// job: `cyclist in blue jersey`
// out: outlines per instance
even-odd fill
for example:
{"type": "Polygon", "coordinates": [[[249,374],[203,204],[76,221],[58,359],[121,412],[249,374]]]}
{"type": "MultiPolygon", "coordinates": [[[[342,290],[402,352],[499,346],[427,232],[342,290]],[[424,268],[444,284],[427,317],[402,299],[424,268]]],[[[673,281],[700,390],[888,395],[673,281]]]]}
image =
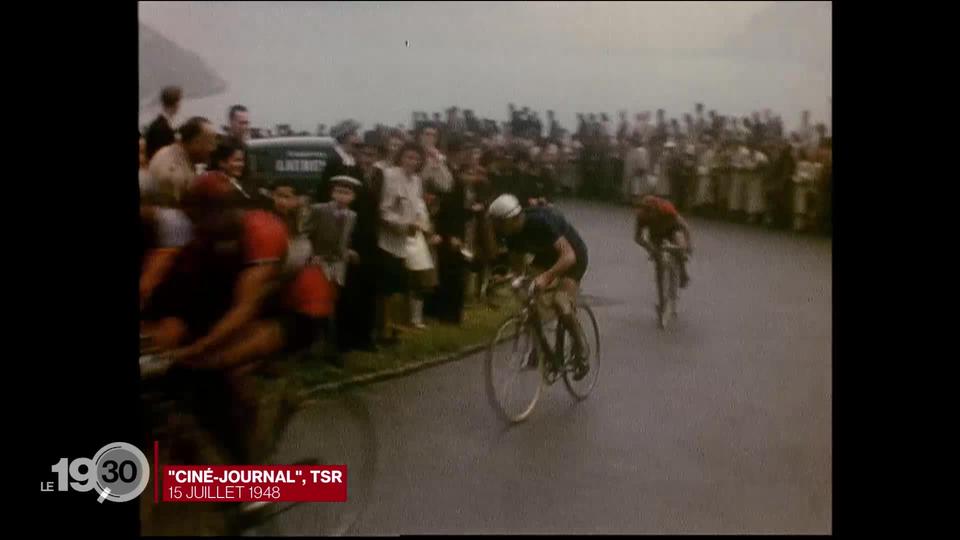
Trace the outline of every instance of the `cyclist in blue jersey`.
{"type": "Polygon", "coordinates": [[[576,305],[580,284],[588,266],[588,253],[586,245],[577,231],[557,210],[547,207],[522,208],[520,201],[514,195],[504,194],[493,201],[487,212],[498,234],[505,238],[508,249],[515,256],[533,255],[533,266],[542,270],[534,280],[534,286],[539,290],[556,287],[552,302],[559,319],[574,339],[574,357],[579,369],[575,376],[578,381],[587,374],[587,363],[584,354],[585,337],[576,319],[576,305]]]}

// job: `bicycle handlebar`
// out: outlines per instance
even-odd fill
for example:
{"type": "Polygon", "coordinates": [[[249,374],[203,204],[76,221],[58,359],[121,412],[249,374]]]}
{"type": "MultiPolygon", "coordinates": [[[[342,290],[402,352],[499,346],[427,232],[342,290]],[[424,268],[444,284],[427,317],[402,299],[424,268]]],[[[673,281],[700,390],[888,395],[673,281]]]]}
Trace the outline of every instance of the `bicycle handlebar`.
{"type": "Polygon", "coordinates": [[[511,281],[511,288],[515,291],[525,290],[528,295],[532,295],[535,291],[534,282],[532,278],[526,275],[522,275],[517,277],[511,281]]]}
{"type": "Polygon", "coordinates": [[[509,283],[511,289],[514,294],[524,293],[526,298],[531,298],[535,297],[537,292],[535,288],[534,278],[527,274],[523,274],[513,277],[509,275],[490,283],[490,287],[499,287],[509,283]]]}

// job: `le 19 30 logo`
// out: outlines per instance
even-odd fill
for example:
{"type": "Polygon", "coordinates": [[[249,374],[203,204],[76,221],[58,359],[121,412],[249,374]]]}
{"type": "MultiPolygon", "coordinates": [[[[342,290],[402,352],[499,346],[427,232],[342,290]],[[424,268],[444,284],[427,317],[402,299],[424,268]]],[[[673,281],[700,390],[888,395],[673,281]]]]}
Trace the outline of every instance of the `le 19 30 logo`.
{"type": "Polygon", "coordinates": [[[145,490],[149,480],[149,463],[142,451],[132,444],[120,442],[114,442],[106,445],[97,452],[93,458],[82,458],[74,459],[62,458],[50,468],[57,475],[56,490],[52,481],[42,483],[41,491],[72,491],[86,492],[94,490],[99,494],[98,502],[109,500],[115,502],[125,502],[135,499],[145,490]]]}

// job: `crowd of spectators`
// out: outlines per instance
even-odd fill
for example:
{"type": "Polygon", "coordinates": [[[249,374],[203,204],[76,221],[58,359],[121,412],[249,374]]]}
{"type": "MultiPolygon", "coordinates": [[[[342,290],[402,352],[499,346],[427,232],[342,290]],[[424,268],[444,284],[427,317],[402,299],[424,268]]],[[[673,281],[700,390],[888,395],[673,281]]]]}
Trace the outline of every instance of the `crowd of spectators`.
{"type": "Polygon", "coordinates": [[[669,199],[683,212],[797,231],[830,232],[832,143],[823,124],[813,125],[805,112],[798,130],[787,134],[781,117],[766,109],[741,117],[722,115],[697,103],[690,112],[669,120],[665,111],[620,112],[616,123],[605,113],[577,113],[573,131],[562,128],[551,109],[542,121],[538,111],[509,104],[506,122],[478,117],[472,110],[450,107],[445,113],[413,112],[411,128],[378,124],[365,131],[352,119],[318,127],[314,135],[333,137],[335,150],[312,191],[285,182],[253,190],[247,183],[247,140],[260,137],[306,135],[281,124],[275,134],[252,126],[250,110],[239,104],[228,109],[221,129],[204,117],[177,120],[182,91],[172,86],[161,93],[162,112],[141,132],[140,181],[144,242],[141,300],[145,322],[171,325],[157,332],[190,358],[218,357],[225,361],[324,343],[325,356],[336,362],[345,350],[389,348],[407,333],[425,329],[429,321],[459,324],[467,301],[490,302],[486,287],[503,251],[485,217],[486,206],[501,193],[514,193],[525,206],[550,205],[560,196],[624,203],[651,192],[669,199]],[[210,280],[220,280],[216,293],[202,292],[210,280]]]}

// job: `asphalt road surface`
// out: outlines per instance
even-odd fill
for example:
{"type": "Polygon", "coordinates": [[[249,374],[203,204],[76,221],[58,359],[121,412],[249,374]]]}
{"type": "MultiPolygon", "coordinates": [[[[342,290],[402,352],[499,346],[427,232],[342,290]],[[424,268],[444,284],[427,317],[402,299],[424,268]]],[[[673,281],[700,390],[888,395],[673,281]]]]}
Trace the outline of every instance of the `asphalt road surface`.
{"type": "MultiPolygon", "coordinates": [[[[481,355],[371,386],[359,394],[371,417],[378,447],[373,489],[351,534],[383,535],[429,533],[551,533],[830,533],[832,529],[832,375],[831,240],[721,222],[693,219],[695,255],[690,268],[692,285],[681,293],[678,320],[666,333],[656,328],[653,266],[632,240],[632,216],[626,208],[568,202],[560,207],[588,243],[591,263],[582,290],[598,317],[602,341],[602,376],[591,397],[578,405],[560,383],[549,388],[526,423],[507,429],[485,400],[481,355]]],[[[318,510],[306,505],[281,517],[273,534],[314,534],[318,510]]],[[[309,422],[294,437],[311,438],[309,422]]]]}

